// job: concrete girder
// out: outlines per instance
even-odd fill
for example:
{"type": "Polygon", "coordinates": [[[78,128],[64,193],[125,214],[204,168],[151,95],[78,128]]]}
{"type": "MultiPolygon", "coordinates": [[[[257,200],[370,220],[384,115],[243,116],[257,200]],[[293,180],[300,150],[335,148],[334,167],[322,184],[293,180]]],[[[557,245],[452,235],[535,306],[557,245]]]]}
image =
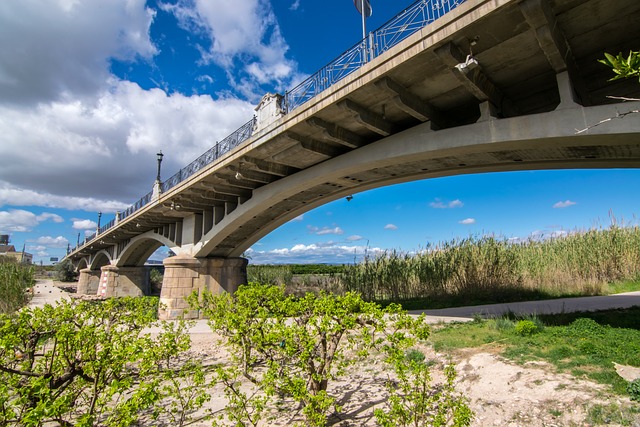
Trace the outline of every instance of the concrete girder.
{"type": "Polygon", "coordinates": [[[464,54],[460,48],[452,42],[448,42],[435,50],[436,53],[446,65],[450,67],[452,72],[455,76],[473,96],[482,102],[489,101],[498,112],[502,113],[502,116],[509,117],[517,116],[518,112],[512,101],[507,98],[504,94],[486,75],[481,69],[481,65],[470,56],[464,54]]]}
{"type": "Polygon", "coordinates": [[[518,4],[527,22],[535,32],[538,43],[557,75],[565,70],[569,73],[573,87],[581,105],[586,106],[591,105],[589,98],[587,94],[586,85],[579,72],[569,43],[565,36],[549,3],[548,0],[524,0],[518,4]]]}
{"type": "Polygon", "coordinates": [[[363,137],[355,133],[341,127],[333,123],[331,123],[317,117],[310,117],[306,122],[313,127],[320,129],[322,132],[323,137],[330,141],[332,141],[349,148],[357,148],[367,144],[369,142],[363,137]]]}
{"type": "Polygon", "coordinates": [[[290,166],[252,157],[248,156],[244,156],[243,158],[245,162],[253,165],[260,171],[280,177],[288,176],[299,171],[300,169],[290,166]]]}
{"type": "Polygon", "coordinates": [[[391,99],[396,106],[403,111],[421,121],[431,121],[431,129],[436,130],[447,127],[447,120],[443,113],[436,108],[411,93],[400,84],[388,77],[384,77],[375,83],[378,88],[390,94],[394,95],[391,99]]]}
{"type": "Polygon", "coordinates": [[[378,114],[355,102],[348,99],[338,102],[337,106],[346,111],[350,112],[357,122],[366,128],[382,136],[387,136],[397,132],[396,128],[388,122],[387,122],[383,116],[378,114]]]}

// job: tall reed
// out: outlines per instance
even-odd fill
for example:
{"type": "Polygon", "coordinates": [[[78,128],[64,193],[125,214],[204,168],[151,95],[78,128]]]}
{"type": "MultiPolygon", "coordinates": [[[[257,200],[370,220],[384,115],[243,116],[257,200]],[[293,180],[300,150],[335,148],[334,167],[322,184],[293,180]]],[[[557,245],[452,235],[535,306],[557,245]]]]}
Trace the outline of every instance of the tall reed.
{"type": "Polygon", "coordinates": [[[10,314],[22,307],[29,301],[30,296],[27,291],[34,285],[34,268],[31,266],[27,266],[13,262],[8,262],[5,260],[0,260],[0,313],[10,314]]]}
{"type": "Polygon", "coordinates": [[[640,278],[640,229],[636,227],[620,227],[615,225],[605,229],[596,229],[583,232],[575,232],[560,238],[527,241],[515,243],[493,237],[470,237],[428,247],[420,253],[413,255],[392,251],[355,265],[347,266],[339,277],[342,290],[360,292],[366,300],[397,301],[419,298],[441,298],[449,296],[499,300],[512,298],[516,295],[589,295],[598,293],[603,285],[609,282],[640,278]]]}

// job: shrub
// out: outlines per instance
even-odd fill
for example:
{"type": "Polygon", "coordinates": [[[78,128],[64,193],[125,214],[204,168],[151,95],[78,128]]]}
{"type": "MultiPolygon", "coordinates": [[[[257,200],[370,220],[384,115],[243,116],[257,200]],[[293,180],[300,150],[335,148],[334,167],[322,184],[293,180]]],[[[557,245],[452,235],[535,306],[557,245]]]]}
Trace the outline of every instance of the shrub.
{"type": "Polygon", "coordinates": [[[516,334],[523,336],[530,336],[539,331],[538,327],[533,321],[529,320],[521,320],[516,323],[515,328],[516,334]]]}
{"type": "MultiPolygon", "coordinates": [[[[232,365],[217,369],[217,376],[225,387],[225,393],[230,402],[225,409],[227,420],[237,425],[257,425],[270,399],[290,397],[300,405],[306,426],[325,426],[330,409],[341,410],[336,404],[337,397],[329,394],[329,382],[341,377],[350,366],[373,354],[383,354],[392,367],[418,363],[405,361],[405,352],[420,340],[425,340],[430,334],[424,316],[414,318],[401,311],[398,305],[392,305],[383,310],[376,304],[363,301],[359,295],[350,292],[340,296],[326,293],[309,293],[299,298],[284,293],[284,287],[255,284],[239,287],[234,295],[226,294],[215,295],[205,292],[200,298],[196,292],[190,298],[191,305],[208,317],[210,327],[224,338],[232,356],[232,365]],[[252,383],[251,387],[241,387],[240,375],[252,383]]],[[[397,402],[409,402],[418,395],[396,394],[397,402]]],[[[421,362],[420,375],[430,378],[430,366],[421,362]]],[[[456,413],[458,407],[442,406],[439,412],[456,413]]],[[[439,404],[425,401],[424,410],[429,411],[439,404]]],[[[420,390],[431,390],[430,384],[422,383],[420,390]]]]}
{"type": "Polygon", "coordinates": [[[627,390],[630,396],[631,400],[640,402],[640,378],[638,378],[628,383],[627,390]]]}

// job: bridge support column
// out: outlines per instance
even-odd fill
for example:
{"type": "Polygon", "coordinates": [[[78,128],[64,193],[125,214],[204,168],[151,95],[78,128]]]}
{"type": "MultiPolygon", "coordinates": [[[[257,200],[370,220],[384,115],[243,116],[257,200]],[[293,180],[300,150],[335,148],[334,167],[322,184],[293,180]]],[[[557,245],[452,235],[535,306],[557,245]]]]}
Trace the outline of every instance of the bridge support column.
{"type": "Polygon", "coordinates": [[[102,272],[99,289],[96,295],[108,297],[142,296],[149,293],[149,269],[145,267],[118,267],[111,265],[101,267],[102,272]]]}
{"type": "Polygon", "coordinates": [[[161,307],[159,311],[159,318],[164,320],[181,318],[190,319],[200,318],[200,313],[196,310],[192,310],[185,299],[196,290],[199,294],[206,289],[217,295],[224,292],[234,293],[239,285],[247,283],[246,268],[248,261],[243,258],[196,258],[185,256],[175,256],[164,260],[165,271],[160,299],[161,307]]]}
{"type": "Polygon", "coordinates": [[[96,270],[91,270],[90,268],[80,269],[80,273],[76,293],[79,295],[93,295],[97,294],[98,289],[100,281],[100,271],[96,270]]]}

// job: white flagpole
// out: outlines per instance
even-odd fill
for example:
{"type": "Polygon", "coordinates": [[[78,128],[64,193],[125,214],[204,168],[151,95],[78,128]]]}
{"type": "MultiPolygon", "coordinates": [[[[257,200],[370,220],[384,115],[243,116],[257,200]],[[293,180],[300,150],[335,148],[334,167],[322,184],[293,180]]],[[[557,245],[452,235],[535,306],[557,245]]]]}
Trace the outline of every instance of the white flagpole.
{"type": "Polygon", "coordinates": [[[361,0],[361,9],[362,21],[363,39],[366,39],[366,20],[365,15],[364,0],[361,0]]]}

